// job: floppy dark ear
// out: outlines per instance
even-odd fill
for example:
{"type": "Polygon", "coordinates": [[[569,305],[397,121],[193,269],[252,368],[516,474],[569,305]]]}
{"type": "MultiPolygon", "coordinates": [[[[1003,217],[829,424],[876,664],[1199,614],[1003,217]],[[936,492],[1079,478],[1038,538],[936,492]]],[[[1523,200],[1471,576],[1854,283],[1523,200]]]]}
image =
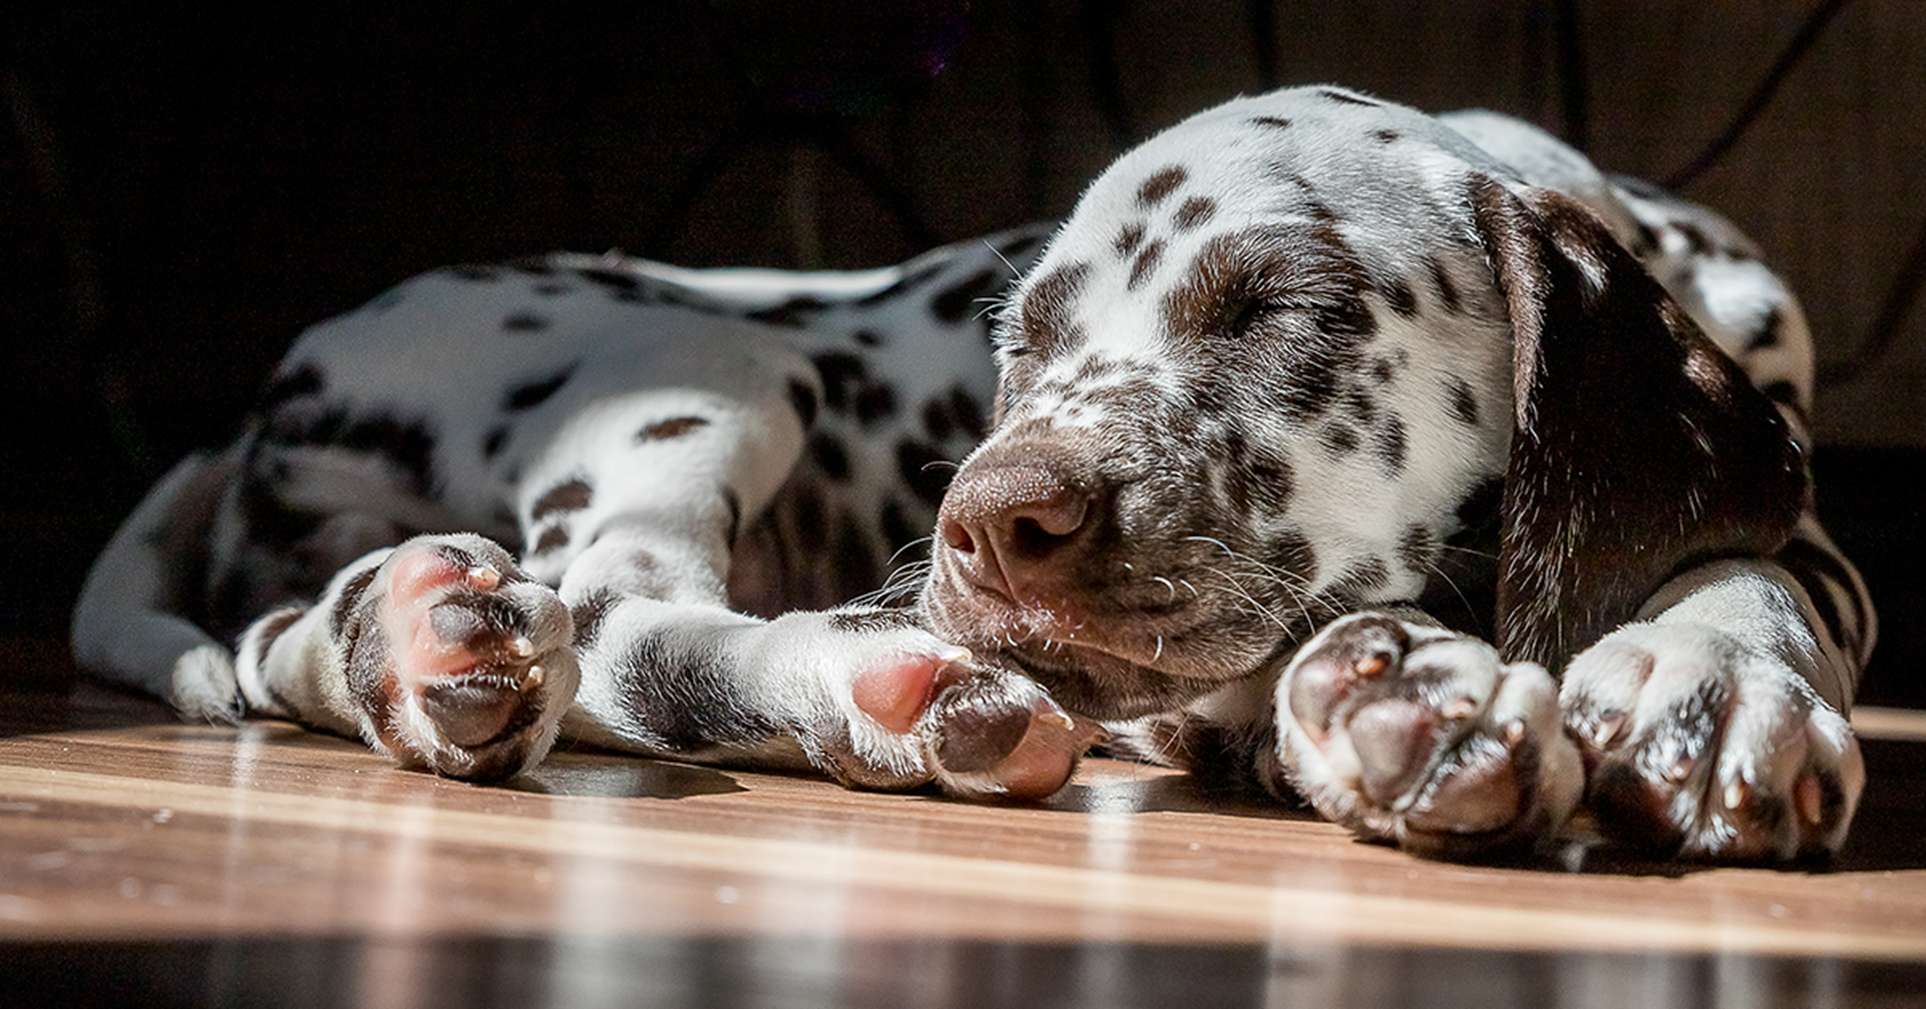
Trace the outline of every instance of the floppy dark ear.
{"type": "Polygon", "coordinates": [[[1559,193],[1525,186],[1515,191],[1482,177],[1470,189],[1474,217],[1509,309],[1514,336],[1514,425],[1504,494],[1497,603],[1498,646],[1511,658],[1537,661],[1554,668],[1628,618],[1662,582],[1692,563],[1717,556],[1770,555],[1786,542],[1807,497],[1806,462],[1785,419],[1587,209],[1559,193]]]}

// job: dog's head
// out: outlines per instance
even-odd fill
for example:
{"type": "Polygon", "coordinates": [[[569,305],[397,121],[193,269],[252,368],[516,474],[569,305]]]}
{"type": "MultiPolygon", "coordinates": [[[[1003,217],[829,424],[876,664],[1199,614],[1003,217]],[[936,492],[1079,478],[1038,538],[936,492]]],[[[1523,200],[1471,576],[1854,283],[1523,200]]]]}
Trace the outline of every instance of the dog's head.
{"type": "Polygon", "coordinates": [[[1125,717],[1179,704],[1226,681],[1275,669],[1318,624],[1350,609],[1416,600],[1440,571],[1441,551],[1480,501],[1491,501],[1502,529],[1494,626],[1510,655],[1555,664],[1631,612],[1665,578],[1692,556],[1774,550],[1795,520],[1804,492],[1804,466],[1781,418],[1588,210],[1563,194],[1527,186],[1460,135],[1421,113],[1339,89],[1316,87],[1235,101],[1181,123],[1122,158],[1094,183],[1001,315],[996,428],[956,475],[941,510],[934,566],[922,603],[939,632],[1029,671],[1069,705],[1097,717],[1125,717]]]}

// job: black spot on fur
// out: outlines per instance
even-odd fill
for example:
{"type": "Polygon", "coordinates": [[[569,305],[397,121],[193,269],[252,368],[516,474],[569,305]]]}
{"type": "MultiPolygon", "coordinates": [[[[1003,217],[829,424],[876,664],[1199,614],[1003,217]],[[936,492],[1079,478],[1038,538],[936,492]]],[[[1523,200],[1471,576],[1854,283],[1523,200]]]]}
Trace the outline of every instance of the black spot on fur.
{"type": "Polygon", "coordinates": [[[1257,116],[1248,120],[1251,124],[1270,129],[1284,129],[1289,127],[1293,124],[1289,118],[1271,116],[1257,116]]]}
{"type": "Polygon", "coordinates": [[[491,460],[497,456],[505,446],[510,430],[505,426],[498,426],[491,429],[485,434],[481,448],[484,459],[491,460]]]}
{"type": "Polygon", "coordinates": [[[1453,416],[1468,427],[1476,427],[1479,419],[1479,407],[1475,393],[1468,383],[1458,378],[1452,378],[1449,390],[1451,411],[1453,416]]]}
{"type": "Polygon", "coordinates": [[[1355,451],[1359,445],[1359,434],[1348,425],[1340,423],[1332,423],[1325,426],[1320,435],[1320,441],[1329,453],[1334,456],[1343,456],[1355,451]]]}
{"type": "Polygon", "coordinates": [[[977,272],[936,295],[930,302],[931,308],[937,317],[952,325],[961,324],[972,316],[989,299],[1001,292],[1008,282],[1006,276],[1000,271],[986,269],[977,272]]]}
{"type": "Polygon", "coordinates": [[[638,431],[635,440],[639,442],[665,440],[672,439],[709,425],[710,420],[697,416],[682,416],[651,423],[638,431]]]}
{"type": "Polygon", "coordinates": [[[533,313],[525,312],[518,312],[505,318],[502,323],[502,330],[509,332],[538,332],[547,328],[551,324],[547,318],[533,313]]]}
{"type": "Polygon", "coordinates": [[[1405,426],[1397,415],[1387,416],[1374,433],[1374,448],[1389,474],[1395,476],[1404,471],[1407,449],[1407,438],[1405,426]]]}
{"type": "Polygon", "coordinates": [[[790,403],[805,430],[813,426],[816,420],[819,409],[818,397],[814,388],[802,380],[791,378],[787,384],[787,391],[790,403]]]}
{"type": "Polygon", "coordinates": [[[290,371],[276,373],[261,394],[257,407],[260,412],[268,412],[294,399],[318,394],[326,386],[323,374],[314,364],[302,363],[290,371]]]}
{"type": "Polygon", "coordinates": [[[329,615],[330,636],[340,639],[354,620],[356,611],[362,604],[369,588],[379,574],[379,566],[370,566],[351,577],[345,585],[329,615]]]}
{"type": "Polygon", "coordinates": [[[1390,582],[1390,571],[1388,566],[1381,558],[1367,557],[1353,565],[1341,575],[1333,587],[1333,591],[1346,596],[1355,597],[1384,588],[1390,582]]]}
{"type": "Polygon", "coordinates": [[[633,667],[659,673],[673,671],[673,675],[652,675],[649,680],[656,692],[651,698],[649,727],[658,737],[662,746],[671,750],[696,751],[728,744],[758,744],[781,735],[785,730],[747,704],[717,703],[717,698],[737,697],[741,689],[735,678],[732,661],[715,642],[694,643],[678,628],[627,643],[627,660],[633,667]]]}
{"type": "Polygon", "coordinates": [[[1285,457],[1261,450],[1253,451],[1246,449],[1234,451],[1227,479],[1227,488],[1232,506],[1247,515],[1257,508],[1273,515],[1284,510],[1292,493],[1294,480],[1292,467],[1285,457]]]}
{"type": "Polygon", "coordinates": [[[1406,318],[1413,318],[1417,315],[1418,307],[1416,297],[1411,287],[1403,279],[1395,279],[1383,285],[1380,292],[1387,305],[1398,314],[1406,318]]]}
{"type": "Polygon", "coordinates": [[[1343,399],[1348,412],[1360,424],[1368,427],[1375,423],[1377,411],[1375,398],[1365,389],[1358,387],[1353,387],[1344,394],[1343,399]]]}
{"type": "Polygon", "coordinates": [[[885,342],[882,334],[870,329],[859,329],[852,333],[853,340],[858,344],[865,347],[879,347],[885,342]]]}
{"type": "Polygon", "coordinates": [[[1112,244],[1120,258],[1127,258],[1138,248],[1145,236],[1145,226],[1143,222],[1133,222],[1123,228],[1112,244]]]}
{"type": "Polygon", "coordinates": [[[1768,313],[1759,328],[1748,342],[1744,352],[1748,353],[1780,346],[1782,341],[1783,316],[1779,308],[1775,306],[1768,313]]]}
{"type": "Polygon", "coordinates": [[[1381,385],[1389,384],[1395,378],[1397,366],[1389,357],[1377,357],[1372,362],[1371,374],[1374,380],[1381,385]]]}
{"type": "Polygon", "coordinates": [[[956,421],[952,415],[948,401],[943,399],[928,401],[924,406],[921,416],[926,435],[934,442],[940,443],[950,438],[956,429],[956,421]]]}
{"type": "Polygon", "coordinates": [[[537,283],[532,289],[535,294],[545,297],[556,297],[570,293],[573,289],[569,284],[552,281],[537,283]]]}
{"type": "Polygon", "coordinates": [[[599,635],[608,612],[620,601],[617,595],[607,590],[596,590],[570,610],[574,629],[573,644],[578,651],[592,647],[599,635]]]}
{"type": "Polygon", "coordinates": [[[1426,257],[1426,264],[1429,270],[1433,286],[1437,293],[1441,304],[1447,311],[1455,314],[1462,312],[1463,308],[1457,288],[1445,264],[1437,257],[1426,257]]]}
{"type": "Polygon", "coordinates": [[[529,410],[546,401],[558,392],[573,374],[578,365],[570,364],[554,374],[527,382],[510,388],[503,398],[503,409],[511,413],[529,410]]]}
{"type": "Polygon", "coordinates": [[[1415,523],[1408,527],[1400,542],[1399,551],[1399,560],[1409,570],[1420,572],[1428,570],[1437,551],[1436,541],[1430,529],[1424,525],[1415,523]]]}
{"type": "Polygon", "coordinates": [[[767,324],[795,328],[806,326],[810,315],[820,312],[828,306],[822,299],[804,295],[789,298],[777,305],[747,313],[746,318],[767,324]]]}
{"type": "Polygon", "coordinates": [[[578,511],[588,506],[593,500],[593,489],[587,481],[578,478],[569,480],[555,486],[540,496],[531,507],[530,522],[539,522],[549,516],[558,512],[578,511]]]}
{"type": "Polygon", "coordinates": [[[930,446],[916,441],[906,439],[898,443],[896,454],[899,477],[931,508],[939,505],[950,481],[954,468],[947,459],[930,446]]]}
{"type": "Polygon", "coordinates": [[[822,379],[825,403],[830,410],[845,414],[851,407],[857,393],[868,381],[866,364],[861,358],[847,352],[832,351],[816,355],[812,359],[822,379]]]}
{"type": "Polygon", "coordinates": [[[838,482],[848,482],[851,476],[851,464],[846,448],[839,439],[826,432],[816,432],[809,440],[807,448],[809,456],[819,470],[826,476],[838,482]]]}
{"type": "Polygon", "coordinates": [[[897,402],[894,390],[889,386],[876,383],[866,384],[858,393],[854,405],[856,415],[859,421],[866,425],[874,424],[894,415],[897,410],[897,402]]]}
{"type": "Polygon", "coordinates": [[[1394,130],[1386,129],[1381,129],[1374,132],[1372,137],[1380,143],[1387,144],[1392,143],[1400,139],[1400,134],[1394,130]]]}
{"type": "Polygon", "coordinates": [[[1182,167],[1170,166],[1162,169],[1148,177],[1140,187],[1137,194],[1138,204],[1147,209],[1157,205],[1179,187],[1187,178],[1187,173],[1182,167]]]}
{"type": "Polygon", "coordinates": [[[260,621],[261,630],[256,636],[254,658],[257,665],[265,665],[269,651],[276,640],[306,613],[305,609],[291,607],[269,614],[260,621]]]}
{"type": "Polygon", "coordinates": [[[1314,547],[1302,533],[1293,530],[1283,532],[1271,539],[1262,552],[1262,560],[1273,570],[1296,576],[1297,585],[1308,585],[1316,580],[1320,563],[1314,547]]]}
{"type": "Polygon", "coordinates": [[[381,457],[402,474],[411,490],[426,495],[433,487],[432,465],[437,441],[434,431],[424,420],[398,417],[384,413],[352,416],[344,409],[337,407],[315,413],[282,412],[275,414],[261,430],[263,444],[275,446],[334,446],[381,457]]]}

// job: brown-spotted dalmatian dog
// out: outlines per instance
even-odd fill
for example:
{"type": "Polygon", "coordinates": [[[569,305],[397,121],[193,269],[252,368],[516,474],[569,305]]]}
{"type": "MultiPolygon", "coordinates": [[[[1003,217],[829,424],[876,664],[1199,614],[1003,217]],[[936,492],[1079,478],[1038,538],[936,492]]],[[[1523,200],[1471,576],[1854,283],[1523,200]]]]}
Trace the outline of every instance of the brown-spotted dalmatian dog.
{"type": "Polygon", "coordinates": [[[852,785],[1036,798],[1058,789],[1092,741],[1186,765],[1238,769],[1363,834],[1432,856],[1488,857],[1550,844],[1582,803],[1605,836],[1671,856],[1774,860],[1828,853],[1843,841],[1864,777],[1845,715],[1874,633],[1863,585],[1814,520],[1806,464],[1811,354],[1800,308],[1729,222],[1636,182],[1609,178],[1539,130],[1486,112],[1433,118],[1347,90],[1320,86],[1237,100],[1183,122],[1124,156],[1090,187],[1066,223],[943,248],[894,269],[845,274],[691,271],[621,257],[567,256],[427,274],[302,336],[234,446],[181,463],[141,505],[96,565],[74,615],[75,653],[89,668],[168,697],[193,717],[283,716],[364,739],[402,764],[465,779],[498,779],[536,765],[559,735],[645,755],[821,771],[852,785]],[[869,601],[915,599],[901,609],[854,603],[919,543],[928,552],[869,601]]]}

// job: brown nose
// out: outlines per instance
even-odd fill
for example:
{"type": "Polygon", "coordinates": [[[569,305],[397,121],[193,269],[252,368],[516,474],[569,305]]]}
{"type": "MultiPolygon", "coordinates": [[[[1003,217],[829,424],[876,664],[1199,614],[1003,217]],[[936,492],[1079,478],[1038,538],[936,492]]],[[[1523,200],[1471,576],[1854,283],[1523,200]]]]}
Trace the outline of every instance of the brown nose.
{"type": "Polygon", "coordinates": [[[1082,555],[1096,523],[1096,499],[1047,466],[1021,464],[965,469],[950,486],[939,513],[939,534],[965,580],[1021,603],[1036,602],[1039,592],[1063,587],[1070,577],[1071,562],[1082,555]]]}

